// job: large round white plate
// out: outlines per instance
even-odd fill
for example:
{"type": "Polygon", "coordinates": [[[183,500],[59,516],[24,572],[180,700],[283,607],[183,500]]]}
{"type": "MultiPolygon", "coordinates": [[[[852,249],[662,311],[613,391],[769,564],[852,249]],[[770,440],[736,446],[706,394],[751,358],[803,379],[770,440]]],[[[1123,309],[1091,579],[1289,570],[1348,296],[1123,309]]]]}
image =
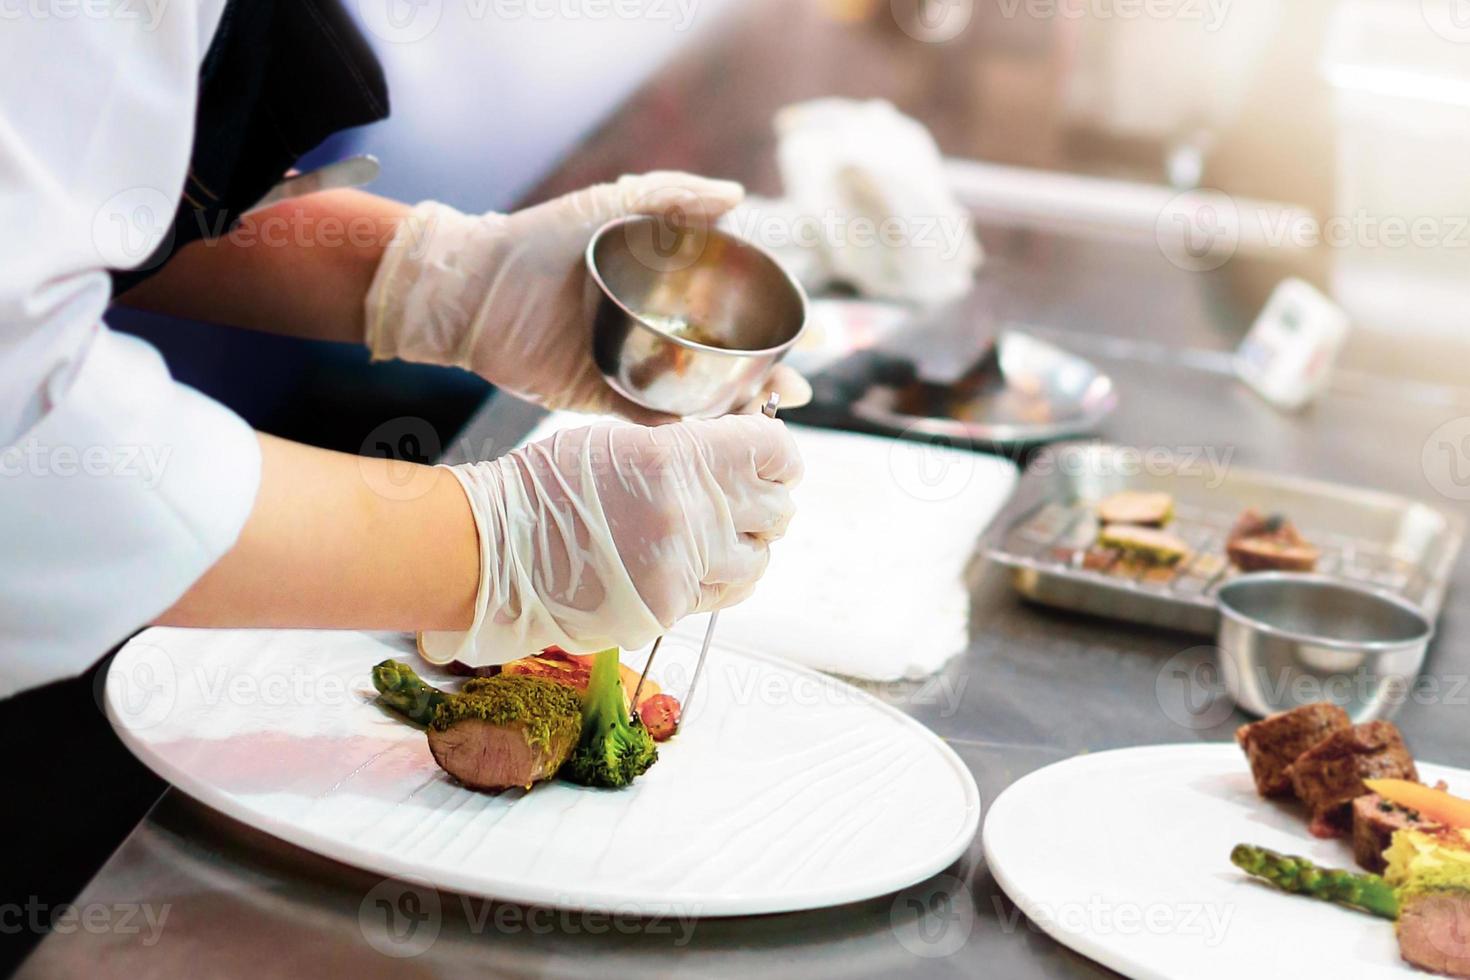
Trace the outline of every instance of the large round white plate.
{"type": "MultiPolygon", "coordinates": [[[[107,712],[122,740],[151,769],[205,804],[296,845],[365,869],[474,895],[555,907],[656,915],[712,916],[769,913],[840,904],[895,891],[945,869],[967,849],[977,830],[981,803],[974,779],[952,750],[918,723],[851,686],[803,669],[715,647],[680,735],[660,747],[660,761],[631,787],[620,791],[591,790],[557,782],[493,796],[464,789],[434,764],[424,735],[374,703],[369,668],[389,656],[410,661],[432,682],[451,685],[455,680],[418,661],[407,638],[396,635],[306,631],[206,631],[152,629],[130,642],[112,663],[105,690],[107,712]]],[[[669,639],[652,671],[668,692],[683,697],[696,651],[669,639]]]]}
{"type": "MultiPolygon", "coordinates": [[[[1305,856],[1326,866],[1356,868],[1348,840],[1320,841],[1307,833],[1305,816],[1292,804],[1267,802],[1256,795],[1244,756],[1234,744],[1199,744],[1136,748],[1077,756],[1030,774],[1006,789],[991,805],[982,835],[988,866],[1003,890],[1036,924],[1065,945],[1130,977],[1202,980],[1248,977],[1422,977],[1400,959],[1392,923],[1327,903],[1280,892],[1241,873],[1228,860],[1233,845],[1244,842],[1305,856]]],[[[1419,763],[1422,780],[1446,779],[1452,790],[1470,790],[1470,772],[1419,763]]]]}

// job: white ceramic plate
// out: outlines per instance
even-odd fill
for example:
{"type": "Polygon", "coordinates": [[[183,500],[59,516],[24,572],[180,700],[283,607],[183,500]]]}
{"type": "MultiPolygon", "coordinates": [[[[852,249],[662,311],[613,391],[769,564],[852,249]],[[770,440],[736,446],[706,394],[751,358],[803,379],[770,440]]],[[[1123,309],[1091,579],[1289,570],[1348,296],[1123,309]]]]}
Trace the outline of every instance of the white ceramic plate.
{"type": "MultiPolygon", "coordinates": [[[[190,796],[279,838],[362,868],[468,894],[561,908],[695,916],[771,913],[844,903],[896,891],[945,869],[967,849],[977,830],[981,805],[974,779],[953,751],[921,725],[850,686],[818,673],[715,647],[681,735],[660,747],[660,761],[632,787],[619,791],[591,790],[557,782],[499,795],[472,792],[458,785],[432,761],[424,735],[374,703],[369,668],[389,656],[410,661],[430,683],[454,682],[415,658],[408,639],[397,635],[293,631],[204,631],[153,629],[128,644],[112,663],[105,691],[108,714],[121,738],[142,761],[190,796]]],[[[670,693],[683,697],[696,650],[669,639],[652,672],[670,693]]]]}
{"type": "MultiPolygon", "coordinates": [[[[1243,841],[1306,857],[1325,865],[1355,869],[1350,842],[1316,840],[1295,805],[1267,802],[1256,795],[1243,753],[1231,743],[1136,748],[1078,756],[1033,772],[1006,789],[991,805],[984,827],[984,851],[993,876],[1018,907],[1058,941],[1129,977],[1201,980],[1249,977],[1424,977],[1399,959],[1393,923],[1330,904],[1284,893],[1244,875],[1228,861],[1232,846],[1243,841]]],[[[1420,777],[1429,783],[1444,778],[1453,790],[1470,790],[1470,772],[1419,762],[1420,777]]]]}

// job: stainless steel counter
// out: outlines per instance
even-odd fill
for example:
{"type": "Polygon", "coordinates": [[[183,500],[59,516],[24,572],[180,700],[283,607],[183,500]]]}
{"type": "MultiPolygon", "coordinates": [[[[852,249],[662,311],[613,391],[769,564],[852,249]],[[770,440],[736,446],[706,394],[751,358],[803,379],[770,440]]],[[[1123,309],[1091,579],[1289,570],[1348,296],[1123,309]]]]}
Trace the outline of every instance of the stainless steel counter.
{"type": "MultiPolygon", "coordinates": [[[[400,933],[386,936],[379,879],[320,858],[236,824],[170,790],[77,899],[82,909],[132,909],[137,931],[124,930],[116,910],[109,927],[52,934],[23,967],[21,976],[189,977],[206,973],[263,977],[412,975],[581,976],[595,970],[614,975],[998,976],[1007,978],[1102,975],[1107,972],[1055,943],[1019,916],[988,876],[977,841],[963,861],[936,879],[896,896],[805,914],[682,923],[627,921],[501,906],[446,894],[405,897],[386,886],[400,933]]],[[[1046,337],[1095,358],[1119,383],[1124,401],[1103,435],[1137,446],[1206,447],[1236,463],[1377,487],[1458,506],[1435,490],[1470,472],[1470,460],[1429,455],[1444,465],[1427,473],[1420,460],[1429,434],[1448,420],[1470,415],[1466,392],[1368,385],[1351,376],[1308,414],[1280,416],[1220,372],[1218,353],[1232,346],[1249,317],[1226,303],[1204,301],[1219,283],[1154,263],[1129,270],[1133,309],[1120,308],[1117,279],[1102,273],[1110,261],[1132,266],[1145,256],[1115,246],[1026,237],[1021,248],[994,247],[982,290],[985,308],[1025,319],[1046,337]]],[[[1133,628],[1027,606],[1016,599],[997,570],[981,566],[973,576],[973,642],[933,683],[884,686],[878,692],[948,740],[972,770],[987,802],[1024,773],[1073,754],[1135,744],[1227,739],[1239,715],[1208,726],[1207,690],[1187,688],[1181,671],[1209,654],[1197,637],[1133,628]]],[[[1441,683],[1433,703],[1408,703],[1398,718],[1418,756],[1452,764],[1470,764],[1464,736],[1470,676],[1470,560],[1462,554],[1426,670],[1441,683]]],[[[508,399],[496,399],[447,447],[450,458],[499,452],[528,430],[540,413],[508,399]]],[[[1025,507],[1034,489],[1024,481],[1012,508],[1025,507]]]]}

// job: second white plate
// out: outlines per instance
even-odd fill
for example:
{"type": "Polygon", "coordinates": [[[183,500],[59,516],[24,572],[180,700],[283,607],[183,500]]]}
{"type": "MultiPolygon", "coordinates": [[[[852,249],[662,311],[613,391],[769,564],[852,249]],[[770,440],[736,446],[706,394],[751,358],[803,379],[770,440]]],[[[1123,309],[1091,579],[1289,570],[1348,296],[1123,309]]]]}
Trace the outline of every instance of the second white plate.
{"type": "MultiPolygon", "coordinates": [[[[1349,909],[1282,892],[1247,877],[1228,861],[1236,843],[1251,843],[1307,857],[1326,866],[1355,868],[1349,841],[1317,841],[1307,832],[1305,819],[1295,807],[1258,798],[1244,756],[1234,744],[1195,744],[1136,748],[1077,756],[1030,774],[1006,789],[992,804],[982,834],[987,863],[998,884],[1029,918],[1063,944],[1129,977],[1204,980],[1237,980],[1242,977],[1424,977],[1400,960],[1393,924],[1349,909]]],[[[1419,762],[1420,777],[1429,783],[1444,778],[1455,791],[1470,790],[1470,772],[1419,762]]]]}

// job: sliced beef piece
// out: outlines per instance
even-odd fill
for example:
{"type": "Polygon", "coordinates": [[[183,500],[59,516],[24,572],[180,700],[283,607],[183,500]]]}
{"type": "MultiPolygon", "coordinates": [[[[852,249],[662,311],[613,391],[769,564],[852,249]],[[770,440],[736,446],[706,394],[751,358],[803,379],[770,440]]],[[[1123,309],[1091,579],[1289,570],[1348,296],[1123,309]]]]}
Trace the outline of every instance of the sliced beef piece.
{"type": "Polygon", "coordinates": [[[1362,781],[1367,778],[1394,778],[1418,781],[1416,768],[1399,731],[1390,721],[1373,721],[1331,734],[1298,757],[1289,770],[1294,792],[1312,811],[1311,833],[1320,837],[1340,836],[1351,829],[1351,801],[1370,792],[1362,781]]]}
{"type": "Polygon", "coordinates": [[[1470,977],[1470,892],[1453,890],[1423,892],[1405,899],[1397,926],[1401,957],[1419,969],[1454,977],[1470,977]]]}
{"type": "MultiPolygon", "coordinates": [[[[1431,822],[1423,819],[1418,812],[1388,801],[1376,794],[1371,793],[1354,799],[1352,808],[1354,857],[1360,866],[1374,873],[1382,873],[1387,865],[1383,853],[1389,846],[1396,831],[1407,828],[1422,829],[1437,826],[1431,822]]],[[[1447,784],[1442,781],[1435,787],[1442,790],[1447,789],[1447,784]]]]}
{"type": "Polygon", "coordinates": [[[1248,509],[1239,518],[1227,538],[1226,550],[1232,562],[1243,571],[1279,570],[1284,571],[1310,571],[1314,569],[1320,556],[1319,550],[1304,539],[1294,525],[1282,515],[1265,516],[1253,509],[1248,509]]]}
{"type": "Polygon", "coordinates": [[[1288,797],[1294,794],[1288,770],[1300,755],[1331,734],[1349,729],[1352,723],[1346,712],[1338,706],[1325,702],[1319,702],[1276,714],[1257,722],[1240,727],[1236,732],[1236,740],[1247,756],[1258,793],[1264,797],[1288,797]]]}
{"type": "Polygon", "coordinates": [[[543,745],[528,739],[523,722],[500,725],[481,719],[464,719],[443,730],[431,728],[427,732],[430,750],[439,765],[467,787],[480,790],[497,791],[515,787],[529,788],[533,783],[553,777],[579,742],[580,726],[570,726],[543,745]]]}

